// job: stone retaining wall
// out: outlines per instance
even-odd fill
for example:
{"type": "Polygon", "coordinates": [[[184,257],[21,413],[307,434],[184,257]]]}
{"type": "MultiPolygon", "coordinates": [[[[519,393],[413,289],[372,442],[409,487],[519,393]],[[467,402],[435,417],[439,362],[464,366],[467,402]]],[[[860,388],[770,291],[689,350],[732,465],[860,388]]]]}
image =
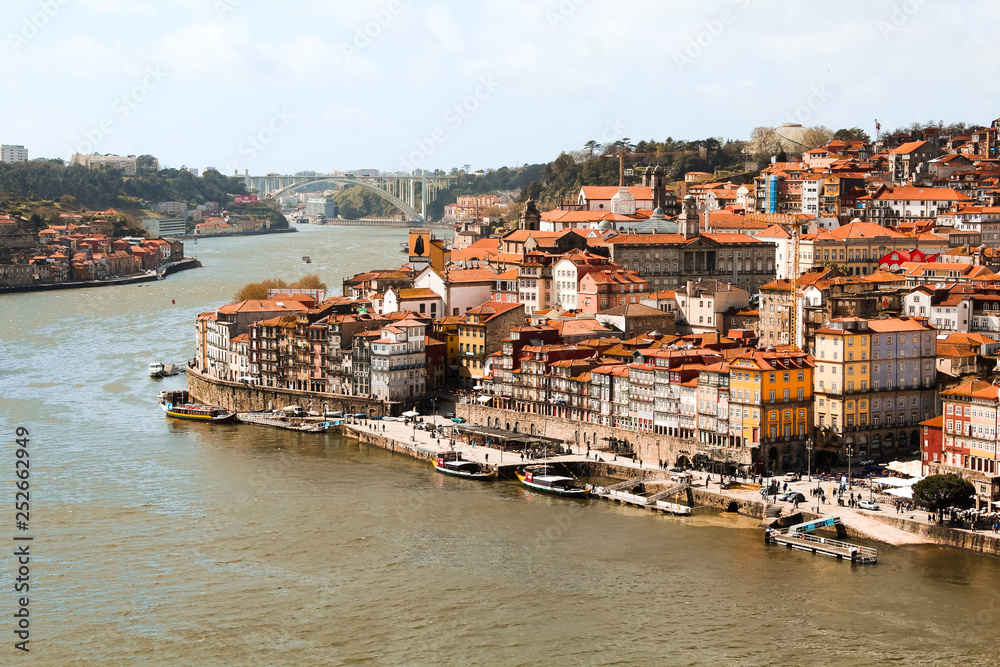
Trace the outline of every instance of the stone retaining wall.
{"type": "MultiPolygon", "coordinates": [[[[650,433],[643,433],[566,419],[469,404],[456,404],[456,414],[463,417],[469,422],[487,426],[494,425],[499,418],[500,428],[568,441],[602,451],[609,450],[607,438],[612,437],[627,442],[640,460],[654,467],[662,460],[672,465],[682,455],[692,459],[696,452],[705,448],[705,444],[693,439],[685,439],[650,433]]],[[[733,450],[730,459],[733,463],[749,463],[749,451],[733,450]]]]}
{"type": "Polygon", "coordinates": [[[1000,555],[1000,537],[990,532],[974,532],[952,528],[945,525],[930,525],[899,516],[884,515],[873,512],[868,515],[872,518],[906,532],[923,536],[942,546],[946,546],[996,556],[1000,555]]]}
{"type": "Polygon", "coordinates": [[[193,399],[199,402],[222,406],[238,412],[249,412],[259,410],[279,409],[291,405],[298,405],[307,410],[324,411],[339,411],[349,414],[365,413],[371,416],[383,416],[384,406],[380,401],[360,397],[335,394],[325,394],[229,382],[203,376],[192,369],[188,368],[187,376],[189,392],[193,399]]]}

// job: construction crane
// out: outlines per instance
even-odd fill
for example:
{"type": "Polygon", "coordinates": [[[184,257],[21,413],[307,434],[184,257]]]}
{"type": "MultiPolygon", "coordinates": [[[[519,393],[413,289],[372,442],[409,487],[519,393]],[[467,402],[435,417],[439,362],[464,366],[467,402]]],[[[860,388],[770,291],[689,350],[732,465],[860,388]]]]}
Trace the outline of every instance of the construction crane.
{"type": "MultiPolygon", "coordinates": [[[[797,343],[799,302],[798,281],[800,274],[800,251],[801,223],[796,221],[774,223],[790,235],[790,246],[793,259],[791,273],[789,277],[790,287],[789,326],[789,345],[793,351],[801,351],[797,343]]],[[[786,260],[786,270],[788,265],[786,260]]]]}

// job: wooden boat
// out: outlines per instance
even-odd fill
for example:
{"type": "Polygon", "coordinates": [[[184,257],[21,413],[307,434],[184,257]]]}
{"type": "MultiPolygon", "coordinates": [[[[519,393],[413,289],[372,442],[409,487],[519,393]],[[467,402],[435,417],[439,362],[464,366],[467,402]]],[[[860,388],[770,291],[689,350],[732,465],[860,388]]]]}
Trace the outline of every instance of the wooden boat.
{"type": "Polygon", "coordinates": [[[548,470],[546,465],[536,465],[526,467],[523,472],[516,472],[517,476],[524,486],[542,492],[571,497],[588,497],[591,493],[590,488],[579,484],[575,478],[562,475],[551,474],[548,470]]]}
{"type": "Polygon", "coordinates": [[[175,418],[214,423],[231,423],[236,421],[237,413],[220,406],[194,403],[190,403],[188,392],[183,390],[177,391],[165,391],[160,393],[160,405],[167,415],[175,418]]]}
{"type": "Polygon", "coordinates": [[[483,464],[462,459],[459,452],[450,451],[441,453],[435,460],[434,467],[438,472],[459,477],[482,480],[493,479],[496,475],[496,471],[483,464]]]}

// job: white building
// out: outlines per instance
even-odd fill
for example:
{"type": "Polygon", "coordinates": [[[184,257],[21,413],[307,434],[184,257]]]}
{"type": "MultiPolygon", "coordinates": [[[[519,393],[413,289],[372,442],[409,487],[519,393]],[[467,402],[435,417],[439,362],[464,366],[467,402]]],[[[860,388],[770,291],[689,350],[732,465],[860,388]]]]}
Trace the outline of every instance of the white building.
{"type": "Polygon", "coordinates": [[[919,285],[904,297],[904,313],[909,316],[922,317],[928,318],[928,323],[939,331],[969,333],[973,307],[972,295],[966,295],[958,293],[953,294],[946,289],[937,289],[928,285],[919,285]]]}
{"type": "Polygon", "coordinates": [[[28,160],[28,150],[21,145],[9,145],[5,144],[0,147],[0,162],[6,163],[23,162],[28,160]]]}
{"type": "Polygon", "coordinates": [[[370,379],[372,396],[377,399],[399,401],[422,396],[426,390],[425,325],[414,320],[403,320],[381,329],[380,333],[381,337],[371,342],[371,362],[370,379]]]}

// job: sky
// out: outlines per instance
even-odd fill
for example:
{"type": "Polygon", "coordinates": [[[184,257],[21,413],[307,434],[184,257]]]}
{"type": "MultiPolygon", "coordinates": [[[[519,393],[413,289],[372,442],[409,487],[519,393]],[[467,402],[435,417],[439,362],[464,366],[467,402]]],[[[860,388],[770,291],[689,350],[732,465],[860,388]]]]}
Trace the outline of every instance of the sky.
{"type": "Polygon", "coordinates": [[[874,135],[876,118],[884,131],[926,120],[987,124],[1000,115],[991,73],[1000,70],[1000,52],[990,37],[1000,20],[1000,3],[974,0],[842,0],[832,3],[761,0],[636,1],[626,0],[514,0],[471,2],[418,2],[414,0],[6,0],[0,4],[0,67],[5,95],[0,110],[0,143],[25,145],[31,157],[71,157],[73,153],[153,154],[163,167],[214,167],[231,174],[374,168],[389,171],[513,166],[553,160],[561,151],[580,150],[588,140],[748,138],[753,128],[795,122],[832,128],[859,127],[874,135]]]}

